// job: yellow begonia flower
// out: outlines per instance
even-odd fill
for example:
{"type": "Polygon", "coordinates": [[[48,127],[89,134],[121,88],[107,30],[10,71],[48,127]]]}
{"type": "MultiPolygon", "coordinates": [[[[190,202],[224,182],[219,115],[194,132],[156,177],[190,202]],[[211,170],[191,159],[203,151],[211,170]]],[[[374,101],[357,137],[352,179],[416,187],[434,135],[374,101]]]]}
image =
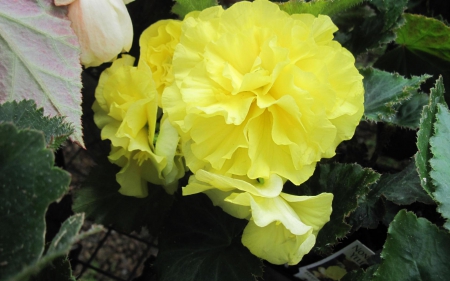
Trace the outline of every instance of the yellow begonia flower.
{"type": "Polygon", "coordinates": [[[236,217],[249,219],[249,223],[243,231],[242,242],[253,254],[274,264],[296,264],[311,250],[315,243],[316,236],[325,223],[329,221],[332,210],[333,195],[329,193],[323,193],[316,196],[296,196],[281,192],[284,182],[278,175],[273,174],[262,183],[244,177],[228,176],[202,170],[198,170],[196,174],[191,177],[187,186],[183,188],[183,195],[188,195],[203,192],[208,195],[215,205],[219,206],[226,212],[236,217]]]}
{"type": "Polygon", "coordinates": [[[209,166],[223,174],[231,174],[255,178],[269,178],[271,174],[277,174],[299,185],[312,175],[317,161],[324,157],[332,157],[338,144],[352,137],[363,113],[363,90],[362,77],[354,65],[354,56],[337,42],[332,40],[336,27],[328,16],[304,14],[290,15],[280,10],[277,5],[265,0],[258,0],[253,2],[242,1],[225,10],[219,6],[213,7],[186,17],[183,22],[180,43],[176,46],[172,62],[174,82],[164,90],[162,100],[163,107],[170,120],[180,131],[187,166],[194,172],[209,166]]]}
{"type": "Polygon", "coordinates": [[[172,65],[172,59],[175,48],[179,41],[181,33],[181,26],[182,22],[178,20],[161,20],[152,25],[143,32],[139,40],[140,48],[140,63],[146,63],[151,68],[158,93],[161,95],[167,85],[169,85],[173,82],[172,65]]]}
{"type": "Polygon", "coordinates": [[[157,93],[150,69],[145,64],[137,67],[133,67],[134,58],[130,56],[126,56],[113,62],[111,67],[102,72],[95,94],[96,100],[93,106],[95,123],[101,130],[101,138],[111,140],[111,152],[108,160],[122,168],[116,178],[121,187],[119,191],[125,195],[140,197],[144,197],[148,195],[147,182],[165,186],[167,192],[172,193],[177,186],[177,180],[183,176],[185,172],[184,165],[179,147],[180,138],[176,130],[169,122],[166,115],[162,116],[159,126],[159,135],[155,137],[155,131],[157,126],[158,104],[159,95],[157,93]]]}
{"type": "Polygon", "coordinates": [[[55,5],[59,6],[64,5],[68,5],[68,17],[71,22],[71,26],[77,36],[81,49],[81,63],[87,67],[97,66],[105,62],[111,61],[120,53],[124,51],[128,52],[131,48],[133,37],[133,29],[131,19],[125,4],[132,1],[124,0],[55,0],[55,5]]]}

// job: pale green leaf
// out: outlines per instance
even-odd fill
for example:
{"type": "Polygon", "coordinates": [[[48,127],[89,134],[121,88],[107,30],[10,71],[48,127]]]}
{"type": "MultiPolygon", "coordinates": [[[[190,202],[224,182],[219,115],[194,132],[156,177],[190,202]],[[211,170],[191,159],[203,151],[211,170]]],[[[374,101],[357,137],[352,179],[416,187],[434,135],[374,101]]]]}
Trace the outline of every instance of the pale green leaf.
{"type": "Polygon", "coordinates": [[[426,219],[422,218],[417,218],[413,213],[402,210],[395,217],[388,229],[388,236],[381,254],[382,261],[378,269],[375,273],[373,280],[378,281],[423,281],[427,280],[440,281],[446,281],[450,275],[450,267],[447,266],[450,259],[450,234],[446,231],[441,230],[426,219]]]}
{"type": "Polygon", "coordinates": [[[67,7],[56,7],[53,0],[16,0],[14,1],[0,1],[0,103],[15,100],[30,99],[34,100],[39,108],[43,107],[45,116],[65,116],[67,122],[73,124],[74,129],[73,140],[83,145],[81,117],[81,66],[79,62],[79,46],[77,37],[70,27],[71,23],[66,16],[67,12],[67,7]]]}
{"type": "Polygon", "coordinates": [[[431,150],[433,156],[430,160],[431,169],[430,174],[433,183],[435,187],[435,191],[433,192],[434,198],[439,202],[438,210],[447,221],[443,226],[450,230],[450,172],[450,112],[447,106],[443,104],[437,104],[436,121],[434,124],[434,135],[430,138],[431,150]]]}
{"type": "Polygon", "coordinates": [[[175,0],[176,3],[174,5],[172,9],[172,12],[176,14],[182,19],[189,13],[193,11],[201,11],[205,9],[213,6],[217,6],[218,4],[217,0],[175,0]]]}
{"type": "Polygon", "coordinates": [[[430,139],[434,133],[433,125],[436,120],[437,105],[445,103],[444,98],[444,88],[442,78],[442,76],[436,81],[435,88],[431,89],[429,104],[423,108],[422,116],[420,122],[419,130],[417,134],[417,143],[418,151],[415,157],[416,166],[419,174],[422,187],[432,196],[435,190],[430,177],[430,172],[431,168],[429,162],[432,157],[430,146],[430,139]]]}
{"type": "Polygon", "coordinates": [[[317,16],[320,14],[331,16],[348,9],[359,4],[369,0],[314,0],[307,2],[303,0],[290,0],[290,1],[279,3],[280,9],[285,11],[290,14],[294,14],[307,13],[317,16]]]}
{"type": "Polygon", "coordinates": [[[396,43],[409,49],[422,51],[428,53],[445,60],[450,61],[450,27],[438,20],[420,15],[404,14],[406,21],[405,25],[398,29],[396,43]]]}

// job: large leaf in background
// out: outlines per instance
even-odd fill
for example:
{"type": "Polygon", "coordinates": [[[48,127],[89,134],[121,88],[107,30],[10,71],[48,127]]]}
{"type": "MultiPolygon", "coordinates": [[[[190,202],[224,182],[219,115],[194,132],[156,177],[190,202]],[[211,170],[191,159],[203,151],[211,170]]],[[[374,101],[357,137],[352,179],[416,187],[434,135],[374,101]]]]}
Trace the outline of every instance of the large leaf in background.
{"type": "Polygon", "coordinates": [[[419,77],[415,76],[410,79],[406,79],[400,75],[387,72],[372,68],[361,69],[360,72],[364,77],[363,81],[365,92],[364,106],[365,110],[364,114],[366,119],[377,122],[380,121],[392,123],[396,121],[396,107],[400,104],[411,97],[415,91],[430,76],[426,75],[423,75],[419,77]]]}
{"type": "Polygon", "coordinates": [[[450,172],[450,112],[447,106],[443,104],[437,104],[436,121],[434,124],[434,135],[430,138],[431,150],[433,156],[430,160],[431,169],[430,174],[433,183],[435,187],[435,190],[433,194],[435,199],[439,202],[438,210],[447,221],[443,226],[450,230],[450,172]]]}
{"type": "Polygon", "coordinates": [[[0,103],[14,100],[31,99],[35,101],[39,107],[43,107],[45,115],[54,116],[66,116],[68,122],[72,123],[74,128],[73,140],[83,145],[81,118],[81,66],[79,62],[79,46],[77,38],[70,26],[70,22],[66,16],[66,8],[53,6],[53,0],[16,0],[14,1],[0,1],[0,103]]]}
{"type": "Polygon", "coordinates": [[[286,184],[283,191],[291,194],[300,195],[316,195],[325,192],[333,193],[334,197],[332,206],[333,210],[330,220],[321,230],[317,238],[315,249],[325,254],[331,253],[331,247],[338,242],[338,239],[343,238],[350,231],[351,226],[346,223],[345,219],[357,206],[357,198],[368,193],[368,186],[378,180],[380,176],[379,174],[370,169],[365,169],[358,165],[354,164],[319,164],[316,168],[314,174],[304,183],[299,186],[295,186],[291,184],[286,184]]]}
{"type": "Polygon", "coordinates": [[[430,139],[434,132],[433,124],[435,123],[436,119],[437,105],[440,104],[445,103],[444,98],[444,88],[441,76],[436,82],[435,88],[431,89],[430,95],[429,104],[423,108],[422,116],[420,122],[420,127],[417,136],[417,143],[418,151],[415,157],[416,166],[417,166],[421,184],[424,189],[432,196],[435,189],[431,181],[430,172],[431,168],[429,162],[432,157],[430,146],[430,139]]]}
{"type": "Polygon", "coordinates": [[[450,259],[450,234],[440,229],[424,218],[418,218],[412,213],[403,210],[398,213],[389,227],[388,232],[388,236],[381,254],[382,261],[374,276],[374,281],[399,281],[424,280],[443,281],[448,280],[450,273],[450,268],[447,263],[450,259]]]}
{"type": "Polygon", "coordinates": [[[352,226],[355,231],[361,227],[373,229],[377,227],[380,221],[389,221],[392,219],[391,215],[388,211],[393,206],[385,206],[393,203],[400,205],[408,205],[417,201],[427,204],[434,204],[433,199],[425,192],[420,183],[420,179],[416,170],[415,163],[411,162],[408,166],[398,173],[392,174],[383,174],[378,182],[371,186],[368,194],[358,198],[358,208],[349,216],[348,221],[352,226]]]}
{"type": "Polygon", "coordinates": [[[175,0],[175,3],[172,9],[172,12],[176,14],[182,19],[184,18],[187,13],[194,11],[201,11],[207,8],[218,5],[218,4],[217,0],[175,0]]]}
{"type": "Polygon", "coordinates": [[[159,251],[155,266],[160,276],[159,281],[171,281],[175,280],[192,281],[252,281],[262,274],[262,261],[251,253],[241,242],[241,234],[248,221],[237,219],[224,212],[218,207],[214,207],[209,199],[203,193],[179,198],[176,203],[164,229],[159,238],[159,251]]]}
{"type": "Polygon", "coordinates": [[[402,102],[399,106],[395,106],[396,114],[390,122],[399,126],[408,128],[413,129],[418,129],[420,122],[420,117],[424,106],[428,104],[429,98],[427,94],[415,91],[414,90],[410,99],[402,102]]]}
{"type": "MultiPolygon", "coordinates": [[[[398,36],[396,42],[399,46],[383,55],[373,66],[388,71],[397,72],[408,77],[412,75],[420,75],[424,73],[432,74],[436,79],[442,74],[445,86],[450,88],[450,28],[438,20],[418,15],[405,14],[406,24],[396,31],[398,36]]],[[[446,97],[447,103],[450,103],[450,93],[446,93],[446,97]]]]}
{"type": "Polygon", "coordinates": [[[61,197],[69,189],[70,175],[66,172],[53,166],[53,152],[45,148],[44,138],[42,133],[30,130],[18,131],[14,125],[3,122],[0,126],[0,212],[0,241],[1,257],[0,276],[7,278],[18,272],[25,266],[35,264],[43,253],[45,224],[44,216],[49,204],[61,197]]]}
{"type": "Polygon", "coordinates": [[[447,26],[442,22],[436,19],[430,18],[420,15],[404,14],[407,23],[397,30],[397,36],[396,43],[412,50],[419,50],[433,55],[445,60],[450,61],[450,27],[447,26]]]}
{"type": "Polygon", "coordinates": [[[377,184],[375,184],[370,186],[370,189],[368,193],[359,197],[357,201],[358,205],[356,209],[352,212],[346,220],[352,227],[352,231],[356,231],[360,228],[374,229],[378,227],[379,223],[386,214],[386,210],[385,201],[378,192],[378,188],[377,184]]]}
{"type": "Polygon", "coordinates": [[[346,10],[363,2],[368,0],[342,0],[338,1],[330,0],[313,0],[308,2],[296,0],[290,0],[290,1],[279,3],[280,9],[285,11],[290,14],[294,14],[307,13],[317,16],[320,14],[325,15],[331,16],[340,12],[346,10]]]}
{"type": "MultiPolygon", "coordinates": [[[[35,263],[23,268],[19,274],[15,276],[12,280],[16,281],[24,281],[37,274],[36,278],[44,278],[46,274],[51,274],[56,275],[61,274],[65,274],[64,279],[70,279],[71,275],[66,274],[71,272],[65,268],[61,268],[64,272],[57,272],[48,268],[53,262],[60,263],[59,258],[66,257],[72,246],[74,244],[87,236],[100,231],[103,227],[96,226],[85,232],[78,234],[84,221],[84,214],[76,214],[76,215],[69,217],[61,226],[59,231],[51,242],[45,254],[35,263]]],[[[63,280],[61,279],[46,279],[49,280],[63,280]]]]}
{"type": "Polygon", "coordinates": [[[134,230],[139,232],[143,226],[147,226],[150,232],[156,235],[167,218],[166,216],[172,204],[173,196],[167,194],[161,186],[154,186],[149,184],[148,196],[145,198],[139,198],[121,195],[118,191],[120,187],[116,180],[115,175],[119,172],[120,168],[105,159],[91,171],[88,178],[81,188],[75,191],[74,198],[74,203],[72,207],[75,212],[85,212],[86,216],[97,223],[105,225],[111,225],[120,230],[128,233],[134,230]]]}
{"type": "Polygon", "coordinates": [[[408,205],[418,201],[427,204],[434,204],[433,199],[425,192],[420,183],[420,179],[415,166],[415,162],[411,162],[405,169],[398,173],[392,174],[383,174],[377,184],[378,194],[383,195],[389,200],[399,205],[408,205]]]}
{"type": "Polygon", "coordinates": [[[339,281],[372,281],[373,275],[378,268],[378,265],[372,265],[374,266],[370,266],[365,272],[363,269],[361,269],[354,271],[349,272],[339,281]]]}
{"type": "Polygon", "coordinates": [[[370,3],[377,9],[377,13],[374,16],[366,18],[359,24],[357,24],[351,28],[345,40],[340,42],[355,55],[362,53],[369,49],[375,48],[393,41],[395,38],[394,30],[403,24],[404,20],[402,18],[403,11],[406,7],[408,0],[371,0],[370,3]]]}
{"type": "Polygon", "coordinates": [[[23,100],[18,103],[16,101],[0,104],[0,122],[10,122],[17,126],[18,129],[33,129],[41,131],[44,133],[46,143],[48,148],[57,149],[62,144],[73,131],[73,130],[70,124],[64,123],[64,117],[56,117],[50,118],[43,115],[43,109],[41,108],[38,110],[34,101],[30,100],[23,100]]]}
{"type": "Polygon", "coordinates": [[[52,280],[63,281],[76,281],[76,278],[72,275],[72,271],[70,262],[67,257],[62,256],[55,259],[35,276],[34,276],[29,280],[34,281],[48,281],[52,280]]]}

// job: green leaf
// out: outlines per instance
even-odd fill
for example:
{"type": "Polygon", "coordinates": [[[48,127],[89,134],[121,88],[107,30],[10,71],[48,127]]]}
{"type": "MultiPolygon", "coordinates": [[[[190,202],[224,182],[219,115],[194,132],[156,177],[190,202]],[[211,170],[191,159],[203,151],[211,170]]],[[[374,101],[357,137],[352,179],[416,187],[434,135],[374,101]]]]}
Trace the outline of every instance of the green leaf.
{"type": "Polygon", "coordinates": [[[430,222],[423,218],[417,218],[413,213],[403,210],[398,213],[389,227],[387,239],[381,254],[382,260],[373,280],[392,281],[432,280],[434,281],[447,280],[450,275],[450,267],[447,266],[450,259],[450,233],[440,230],[430,222]]]}
{"type": "Polygon", "coordinates": [[[388,43],[395,39],[395,35],[394,30],[403,24],[404,21],[402,17],[403,12],[406,7],[408,0],[371,0],[372,6],[377,9],[377,13],[371,17],[365,18],[361,24],[355,25],[353,29],[350,30],[348,38],[343,44],[343,46],[350,50],[355,55],[365,52],[369,49],[372,49],[388,43]]]}
{"type": "MultiPolygon", "coordinates": [[[[385,206],[391,202],[400,205],[408,205],[417,201],[427,204],[434,204],[433,199],[425,192],[420,183],[420,179],[416,170],[415,163],[411,162],[405,169],[398,173],[392,174],[383,174],[378,182],[371,186],[369,193],[358,198],[358,208],[352,213],[348,219],[349,224],[351,224],[354,231],[358,230],[361,227],[375,229],[378,225],[380,221],[390,221],[392,219],[390,210],[393,206],[385,206]],[[385,197],[388,201],[386,203],[385,197]]],[[[397,213],[396,209],[393,210],[397,213]]]]}
{"type": "Polygon", "coordinates": [[[331,253],[331,246],[337,243],[338,239],[343,238],[350,231],[351,226],[346,223],[345,219],[357,206],[357,198],[368,193],[368,186],[378,180],[380,175],[372,170],[355,164],[318,164],[313,175],[304,183],[299,186],[295,186],[291,184],[286,184],[284,188],[284,192],[299,195],[316,195],[325,192],[333,193],[334,197],[332,206],[333,210],[330,220],[319,233],[316,242],[316,250],[327,254],[331,253]]]}
{"type": "Polygon", "coordinates": [[[372,265],[374,266],[370,266],[365,272],[363,269],[359,269],[355,271],[348,272],[341,280],[342,281],[372,281],[373,275],[378,268],[378,265],[372,265]]]}
{"type": "Polygon", "coordinates": [[[429,104],[423,108],[422,116],[420,122],[419,130],[417,134],[417,143],[418,151],[415,157],[416,166],[419,174],[422,187],[432,196],[435,191],[435,188],[432,183],[430,176],[430,172],[431,168],[429,162],[432,157],[430,146],[430,139],[434,132],[433,125],[436,120],[437,105],[444,103],[444,88],[441,76],[436,82],[435,88],[431,89],[430,95],[429,104]]]}
{"type": "Polygon", "coordinates": [[[63,256],[57,258],[54,260],[35,276],[34,276],[29,280],[34,281],[48,281],[52,280],[63,281],[76,281],[75,277],[72,274],[71,265],[67,257],[63,256]]]}
{"type": "Polygon", "coordinates": [[[52,0],[38,0],[34,1],[22,0],[15,1],[0,1],[0,63],[0,103],[13,100],[32,99],[37,103],[38,107],[43,107],[46,116],[66,116],[68,122],[73,124],[74,128],[73,140],[83,145],[81,117],[81,66],[79,62],[79,43],[74,31],[70,28],[71,23],[66,16],[68,8],[55,6],[52,0]]]}
{"type": "Polygon", "coordinates": [[[51,118],[44,116],[42,108],[37,109],[34,101],[30,100],[23,100],[19,102],[14,101],[5,103],[0,106],[0,122],[10,122],[17,126],[18,129],[33,129],[41,131],[44,133],[46,143],[48,148],[57,149],[62,144],[73,131],[72,127],[68,124],[64,122],[64,117],[55,117],[51,118]]]}
{"type": "MultiPolygon", "coordinates": [[[[450,62],[422,51],[416,50],[411,50],[400,45],[399,47],[387,52],[375,62],[374,67],[391,72],[397,72],[409,78],[412,75],[421,75],[425,73],[432,75],[436,80],[439,76],[443,77],[444,84],[446,87],[450,87],[450,62]]],[[[446,93],[446,99],[447,103],[450,103],[450,93],[446,93]]],[[[427,88],[432,88],[432,82],[428,82],[427,88]]]]}
{"type": "Polygon", "coordinates": [[[317,16],[320,14],[325,15],[331,16],[348,9],[368,0],[342,0],[338,1],[330,0],[314,0],[307,2],[303,0],[290,0],[290,1],[279,3],[280,9],[290,14],[294,14],[307,13],[317,16]]]}
{"type": "Polygon", "coordinates": [[[388,122],[392,123],[396,114],[396,106],[401,104],[404,101],[410,98],[417,88],[429,77],[428,75],[414,76],[410,79],[406,79],[400,75],[387,72],[372,68],[361,69],[360,72],[364,77],[363,83],[365,90],[365,98],[364,103],[365,111],[364,115],[367,120],[378,122],[379,121],[388,122]]]}
{"type": "Polygon", "coordinates": [[[370,185],[370,191],[365,195],[360,196],[358,199],[358,204],[357,208],[353,211],[347,219],[347,221],[352,227],[352,231],[356,231],[363,226],[363,228],[376,229],[378,226],[380,221],[384,216],[386,212],[385,201],[378,192],[378,184],[370,185]]]}
{"type": "Polygon", "coordinates": [[[398,29],[396,43],[412,50],[417,50],[425,52],[445,60],[450,61],[450,28],[442,22],[436,19],[430,18],[420,15],[404,14],[406,21],[405,25],[398,29]]]}
{"type": "Polygon", "coordinates": [[[426,94],[415,91],[414,90],[411,99],[404,101],[398,106],[395,107],[396,113],[391,122],[392,123],[402,127],[413,129],[418,129],[420,122],[420,117],[424,106],[428,104],[429,97],[426,94]]]}
{"type": "Polygon", "coordinates": [[[84,221],[84,214],[76,214],[76,215],[69,217],[62,225],[59,231],[52,241],[45,255],[34,264],[28,266],[21,270],[21,272],[12,279],[18,281],[27,280],[31,277],[38,274],[43,269],[45,274],[46,269],[54,260],[67,255],[73,244],[74,244],[85,237],[98,232],[103,228],[99,226],[91,228],[89,231],[78,234],[84,221]]]}
{"type": "Polygon", "coordinates": [[[149,195],[145,198],[139,198],[121,195],[118,191],[120,187],[115,178],[115,176],[120,169],[118,166],[112,164],[105,159],[104,162],[100,162],[90,173],[88,178],[81,188],[75,191],[73,209],[76,212],[84,212],[88,218],[99,224],[108,225],[114,225],[114,227],[128,233],[134,230],[139,232],[143,226],[147,226],[153,234],[157,234],[166,218],[167,212],[169,211],[173,201],[173,196],[167,194],[161,186],[157,186],[149,185],[149,195]]]}
{"type": "Polygon", "coordinates": [[[186,281],[239,281],[256,280],[256,276],[262,276],[262,261],[250,253],[248,249],[241,244],[241,233],[248,221],[237,219],[225,213],[218,207],[213,207],[211,202],[203,193],[180,198],[175,205],[167,224],[159,238],[159,251],[155,266],[160,276],[159,281],[181,280],[186,281]]]}
{"type": "Polygon", "coordinates": [[[42,133],[31,130],[18,131],[14,125],[4,122],[0,127],[0,214],[0,240],[1,258],[0,275],[5,278],[12,276],[26,266],[35,264],[43,253],[44,244],[45,221],[44,216],[49,204],[61,197],[69,189],[70,175],[66,172],[53,166],[54,162],[53,152],[45,148],[44,137],[42,133]]]}
{"type": "Polygon", "coordinates": [[[201,11],[205,9],[213,6],[217,6],[218,4],[217,0],[175,0],[176,3],[174,5],[172,9],[172,12],[176,14],[182,19],[189,13],[193,11],[201,11]]]}
{"type": "Polygon", "coordinates": [[[434,124],[434,135],[430,138],[431,150],[434,156],[430,160],[431,169],[430,174],[433,183],[435,187],[435,191],[433,192],[434,198],[439,202],[438,210],[446,220],[444,227],[450,230],[450,173],[449,175],[450,167],[450,148],[449,144],[450,136],[450,112],[447,106],[443,104],[437,104],[436,121],[434,124]]]}
{"type": "Polygon", "coordinates": [[[383,174],[377,184],[378,194],[382,194],[389,200],[399,205],[408,205],[418,201],[427,204],[434,204],[433,199],[425,192],[420,183],[420,179],[415,166],[415,162],[411,162],[405,169],[398,173],[392,174],[383,174]]]}

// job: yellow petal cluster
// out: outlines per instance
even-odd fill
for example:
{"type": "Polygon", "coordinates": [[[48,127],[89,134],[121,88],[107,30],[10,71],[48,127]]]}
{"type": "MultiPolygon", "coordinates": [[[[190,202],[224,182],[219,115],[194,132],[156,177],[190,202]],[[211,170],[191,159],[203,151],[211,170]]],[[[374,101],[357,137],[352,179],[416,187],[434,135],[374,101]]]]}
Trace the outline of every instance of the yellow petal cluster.
{"type": "Polygon", "coordinates": [[[140,197],[144,197],[148,195],[147,182],[165,186],[168,192],[173,192],[173,188],[177,188],[177,180],[184,175],[184,165],[179,147],[179,136],[176,130],[170,123],[164,114],[159,123],[159,131],[157,131],[158,104],[159,96],[152,78],[152,72],[146,64],[141,64],[137,67],[133,67],[134,59],[130,56],[125,56],[113,62],[111,67],[102,72],[95,94],[96,100],[93,106],[95,123],[101,130],[101,138],[111,140],[111,151],[109,160],[123,169],[115,176],[121,187],[119,191],[125,195],[140,197]]]}
{"type": "Polygon", "coordinates": [[[140,56],[140,60],[146,63],[151,69],[158,93],[162,94],[166,86],[172,84],[173,80],[172,69],[172,59],[175,48],[179,41],[181,34],[181,26],[182,22],[177,20],[161,20],[147,28],[142,34],[139,41],[141,51],[140,56]]]}
{"type": "Polygon", "coordinates": [[[273,174],[262,183],[257,180],[253,180],[243,177],[236,177],[221,175],[203,170],[198,170],[195,175],[191,177],[187,186],[183,188],[183,195],[187,195],[202,192],[206,193],[214,203],[233,216],[248,219],[249,223],[243,231],[242,242],[253,254],[274,264],[296,264],[311,250],[315,243],[317,233],[330,218],[333,195],[329,193],[323,193],[316,196],[296,196],[288,194],[282,192],[284,181],[280,176],[273,174]]]}
{"type": "Polygon", "coordinates": [[[276,174],[299,185],[311,176],[318,161],[324,157],[332,157],[338,144],[352,137],[363,113],[363,92],[362,77],[354,66],[354,56],[333,39],[333,34],[337,29],[329,17],[304,14],[289,15],[279,9],[277,5],[265,0],[258,0],[253,2],[242,1],[225,10],[219,6],[213,7],[186,17],[181,25],[181,34],[172,59],[173,83],[165,88],[162,99],[162,105],[170,120],[180,131],[187,166],[195,173],[200,169],[211,168],[223,174],[245,176],[251,179],[269,178],[271,174],[276,174]]]}

